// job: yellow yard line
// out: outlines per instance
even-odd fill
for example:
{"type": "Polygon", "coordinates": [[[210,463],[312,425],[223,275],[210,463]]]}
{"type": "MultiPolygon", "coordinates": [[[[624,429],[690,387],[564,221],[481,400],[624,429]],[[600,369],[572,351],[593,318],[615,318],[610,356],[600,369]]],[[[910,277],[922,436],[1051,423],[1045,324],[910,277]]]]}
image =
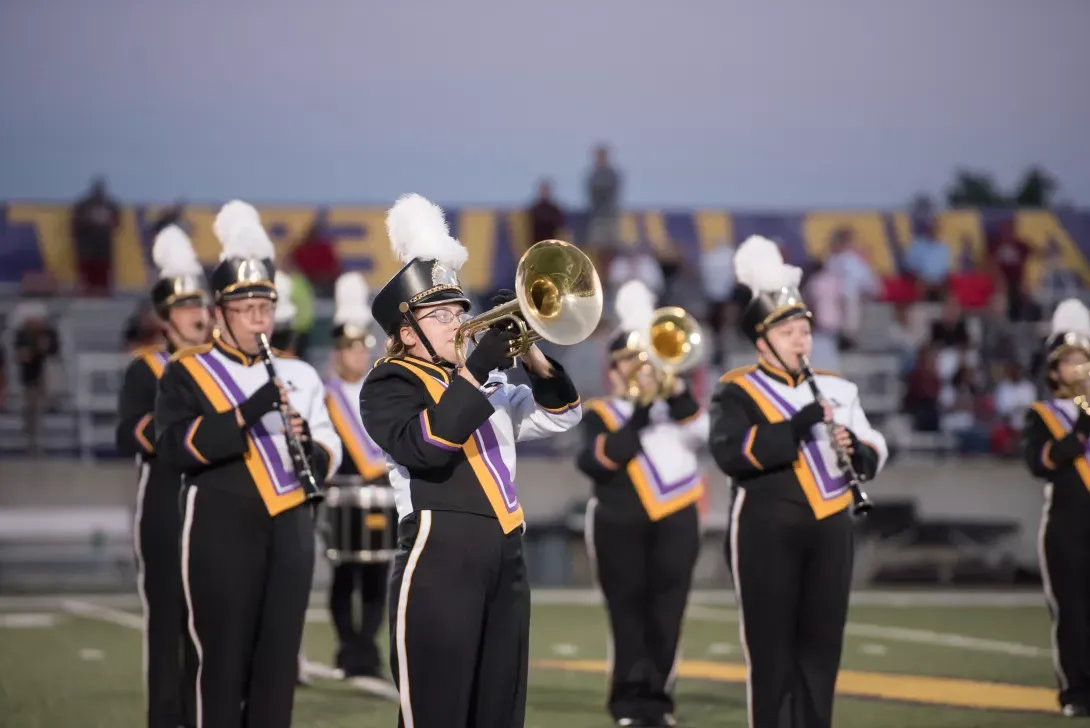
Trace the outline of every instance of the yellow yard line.
{"type": "MultiPolygon", "coordinates": [[[[1058,713],[1055,691],[1047,688],[995,683],[963,679],[842,670],[838,676],[837,691],[841,695],[980,709],[1058,713]]],[[[680,664],[678,674],[682,677],[734,683],[745,683],[745,667],[741,664],[704,661],[684,661],[680,664]]],[[[608,668],[604,661],[589,660],[538,660],[531,664],[537,668],[602,673],[608,668]]]]}

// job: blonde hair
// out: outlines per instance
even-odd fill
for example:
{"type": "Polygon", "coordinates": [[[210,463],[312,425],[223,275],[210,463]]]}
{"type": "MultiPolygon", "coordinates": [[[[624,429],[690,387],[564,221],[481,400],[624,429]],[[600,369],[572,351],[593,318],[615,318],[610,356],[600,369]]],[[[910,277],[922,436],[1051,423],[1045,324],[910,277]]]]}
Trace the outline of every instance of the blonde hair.
{"type": "Polygon", "coordinates": [[[409,348],[401,339],[399,330],[395,335],[388,338],[385,344],[386,357],[395,358],[403,357],[409,353],[409,348]]]}

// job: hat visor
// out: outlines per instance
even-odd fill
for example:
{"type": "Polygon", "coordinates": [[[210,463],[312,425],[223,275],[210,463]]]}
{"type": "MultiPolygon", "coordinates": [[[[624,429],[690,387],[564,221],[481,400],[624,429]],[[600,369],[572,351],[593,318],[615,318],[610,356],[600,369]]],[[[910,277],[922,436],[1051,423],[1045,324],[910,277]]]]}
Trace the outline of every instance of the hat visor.
{"type": "Polygon", "coordinates": [[[429,307],[447,303],[458,303],[462,304],[465,310],[469,311],[472,305],[470,301],[461,290],[453,289],[445,289],[433,293],[417,301],[412,304],[412,310],[429,307]]]}
{"type": "Polygon", "coordinates": [[[220,301],[230,301],[255,298],[262,298],[276,301],[278,297],[275,287],[265,282],[255,284],[245,284],[232,286],[227,290],[220,292],[218,297],[220,301]]]}

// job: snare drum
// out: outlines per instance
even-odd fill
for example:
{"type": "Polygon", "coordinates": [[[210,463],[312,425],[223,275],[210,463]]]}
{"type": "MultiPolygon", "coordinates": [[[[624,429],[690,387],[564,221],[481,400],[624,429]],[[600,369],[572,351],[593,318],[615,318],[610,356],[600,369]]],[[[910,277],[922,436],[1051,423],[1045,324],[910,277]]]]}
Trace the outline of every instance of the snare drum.
{"type": "Polygon", "coordinates": [[[345,563],[377,563],[390,561],[396,552],[397,513],[394,498],[394,491],[390,486],[376,485],[342,484],[328,487],[322,507],[324,511],[322,527],[326,548],[326,556],[335,565],[345,563]]]}

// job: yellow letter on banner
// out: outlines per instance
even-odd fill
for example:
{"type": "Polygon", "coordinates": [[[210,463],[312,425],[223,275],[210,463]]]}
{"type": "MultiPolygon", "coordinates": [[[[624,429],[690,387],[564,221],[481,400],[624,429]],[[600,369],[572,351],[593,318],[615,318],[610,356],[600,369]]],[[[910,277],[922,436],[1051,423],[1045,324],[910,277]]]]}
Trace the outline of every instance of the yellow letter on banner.
{"type": "MultiPolygon", "coordinates": [[[[1045,253],[1049,242],[1055,242],[1065,266],[1080,275],[1085,282],[1090,283],[1090,265],[1067,231],[1059,222],[1054,214],[1046,210],[1029,210],[1016,213],[1016,233],[1039,254],[1045,253]]],[[[1031,286],[1037,285],[1042,274],[1041,255],[1035,255],[1030,257],[1026,267],[1026,283],[1031,286]]]]}
{"type": "Polygon", "coordinates": [[[148,285],[147,267],[137,226],[135,211],[131,206],[122,209],[120,223],[113,240],[112,250],[113,260],[113,284],[115,288],[131,291],[143,291],[148,285]]]}
{"type": "Polygon", "coordinates": [[[332,208],[329,212],[329,222],[332,227],[360,226],[363,232],[361,237],[338,236],[336,248],[342,261],[370,261],[370,272],[366,274],[370,286],[377,289],[396,274],[402,265],[391,249],[385,226],[386,210],[381,208],[361,207],[332,208]]]}
{"type": "Polygon", "coordinates": [[[726,212],[714,210],[702,210],[695,213],[694,220],[699,247],[702,252],[711,250],[723,243],[730,243],[735,242],[732,226],[732,220],[726,212]]]}
{"type": "Polygon", "coordinates": [[[852,230],[859,248],[879,275],[886,276],[895,274],[894,261],[889,248],[886,230],[881,214],[876,212],[860,213],[814,212],[806,215],[802,226],[803,240],[810,257],[815,260],[824,260],[828,250],[830,237],[835,230],[844,227],[852,230]]]}
{"type": "Polygon", "coordinates": [[[33,227],[37,244],[45,269],[56,281],[58,285],[66,287],[74,286],[77,281],[75,248],[70,236],[68,208],[58,205],[37,205],[11,204],[7,210],[7,216],[10,224],[28,224],[33,227]]]}

